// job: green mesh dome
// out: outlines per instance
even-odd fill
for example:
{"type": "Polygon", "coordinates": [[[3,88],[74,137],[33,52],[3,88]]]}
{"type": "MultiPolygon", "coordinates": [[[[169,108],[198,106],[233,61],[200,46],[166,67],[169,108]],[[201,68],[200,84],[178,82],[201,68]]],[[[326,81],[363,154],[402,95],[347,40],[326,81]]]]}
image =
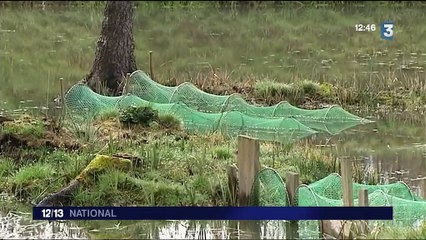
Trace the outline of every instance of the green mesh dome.
{"type": "Polygon", "coordinates": [[[418,201],[409,200],[393,196],[381,190],[377,190],[369,195],[369,206],[393,206],[393,221],[376,221],[379,223],[386,224],[390,224],[398,226],[409,226],[413,227],[420,221],[424,221],[426,218],[426,201],[422,200],[418,201]]]}
{"type": "Polygon", "coordinates": [[[170,103],[183,102],[189,107],[198,111],[205,112],[218,113],[235,110],[248,115],[256,117],[281,118],[294,118],[311,128],[332,134],[337,134],[344,130],[370,121],[352,114],[346,111],[339,106],[331,106],[327,108],[313,110],[309,110],[298,108],[286,102],[282,102],[274,106],[264,107],[260,107],[249,104],[238,94],[234,94],[226,96],[220,96],[207,93],[199,89],[191,83],[186,82],[174,87],[170,87],[162,85],[150,79],[148,75],[142,71],[138,70],[131,74],[130,78],[126,85],[129,92],[141,98],[151,102],[162,103],[170,103]]]}
{"type": "MultiPolygon", "coordinates": [[[[361,188],[369,190],[368,191],[369,206],[393,206],[393,221],[374,221],[374,223],[378,223],[405,226],[413,226],[420,219],[425,219],[426,215],[426,201],[419,197],[413,195],[408,186],[402,182],[396,182],[396,183],[381,185],[368,185],[356,183],[353,183],[353,188],[354,206],[358,206],[358,193],[361,188]]],[[[297,200],[299,206],[343,206],[341,180],[339,175],[335,173],[309,185],[301,185],[297,191],[297,200]]]]}
{"type": "MultiPolygon", "coordinates": [[[[354,206],[358,206],[358,193],[361,188],[368,190],[369,206],[393,206],[393,221],[368,221],[372,224],[383,224],[387,225],[411,227],[426,219],[426,200],[413,195],[408,186],[402,182],[382,185],[369,185],[353,183],[354,195],[354,206]]],[[[303,206],[307,207],[314,206],[343,206],[341,180],[339,175],[335,173],[309,185],[300,185],[297,190],[296,199],[298,206],[303,206]]],[[[289,202],[286,190],[285,184],[282,179],[276,171],[269,168],[267,168],[260,171],[257,175],[252,188],[250,201],[251,205],[260,206],[288,206],[289,202]]],[[[318,236],[318,221],[299,221],[299,233],[306,237],[313,236],[318,236]]]]}
{"type": "Polygon", "coordinates": [[[270,168],[266,168],[258,172],[255,179],[254,183],[252,187],[250,198],[250,205],[255,206],[289,206],[289,201],[285,184],[279,174],[274,170],[270,168]]]}
{"type": "MultiPolygon", "coordinates": [[[[94,92],[87,86],[83,84],[77,84],[70,89],[65,96],[65,102],[68,114],[81,117],[85,116],[92,117],[106,111],[121,110],[133,106],[149,106],[161,113],[166,113],[171,114],[183,122],[186,131],[202,133],[218,131],[225,135],[232,136],[243,134],[267,141],[275,141],[284,143],[288,143],[317,133],[316,131],[304,125],[295,119],[291,118],[263,118],[251,116],[245,114],[237,111],[229,111],[213,113],[205,112],[200,112],[191,108],[182,102],[170,103],[160,103],[148,101],[130,93],[126,95],[118,97],[110,97],[100,95],[94,92]]],[[[157,94],[154,96],[161,96],[161,94],[157,94]]]]}
{"type": "Polygon", "coordinates": [[[76,117],[92,117],[100,113],[114,110],[116,105],[119,100],[123,98],[122,96],[116,97],[110,97],[101,95],[94,92],[84,84],[76,84],[70,88],[64,97],[64,103],[66,107],[69,116],[76,117]]]}
{"type": "MultiPolygon", "coordinates": [[[[396,182],[396,183],[381,185],[370,185],[355,183],[353,183],[353,197],[358,199],[358,194],[360,189],[367,189],[369,194],[377,190],[381,190],[393,196],[409,200],[414,200],[413,194],[410,189],[405,183],[401,182],[396,182]]],[[[339,174],[334,173],[316,182],[310,184],[309,187],[312,191],[321,196],[331,199],[342,199],[343,196],[341,184],[341,178],[339,174]]]]}

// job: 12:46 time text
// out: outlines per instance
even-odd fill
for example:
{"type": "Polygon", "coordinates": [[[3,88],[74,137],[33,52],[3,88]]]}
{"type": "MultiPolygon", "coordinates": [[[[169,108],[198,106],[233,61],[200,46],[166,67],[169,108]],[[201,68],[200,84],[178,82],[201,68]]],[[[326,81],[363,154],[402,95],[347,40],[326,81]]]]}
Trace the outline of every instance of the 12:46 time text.
{"type": "Polygon", "coordinates": [[[376,25],[374,24],[369,24],[365,25],[361,24],[356,24],[355,26],[355,30],[358,32],[366,32],[364,31],[372,32],[376,30],[376,25]]]}

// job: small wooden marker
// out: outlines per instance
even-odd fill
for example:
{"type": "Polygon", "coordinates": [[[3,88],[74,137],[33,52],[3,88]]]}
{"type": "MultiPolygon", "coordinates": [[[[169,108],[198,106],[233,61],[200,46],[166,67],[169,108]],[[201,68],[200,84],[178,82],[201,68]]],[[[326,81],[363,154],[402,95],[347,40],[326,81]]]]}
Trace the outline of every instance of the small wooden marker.
{"type": "Polygon", "coordinates": [[[238,195],[239,206],[246,206],[249,204],[249,200],[253,184],[255,180],[256,175],[259,171],[260,167],[259,158],[260,149],[259,140],[246,136],[238,136],[238,152],[237,157],[238,161],[239,187],[239,197],[238,195]]]}
{"type": "MultiPolygon", "coordinates": [[[[296,197],[299,185],[299,174],[297,173],[291,172],[287,172],[286,175],[286,187],[289,200],[289,206],[298,206],[298,202],[296,197]]],[[[286,239],[297,239],[299,238],[298,231],[298,221],[286,221],[286,239]]]]}
{"type": "Polygon", "coordinates": [[[229,194],[229,202],[230,206],[235,206],[237,203],[236,199],[237,201],[238,182],[238,169],[235,165],[231,165],[227,167],[228,182],[229,194]]]}
{"type": "Polygon", "coordinates": [[[341,169],[341,176],[343,195],[343,200],[344,206],[353,206],[353,196],[352,175],[352,162],[348,159],[344,159],[342,160],[341,169]]]}
{"type": "MultiPolygon", "coordinates": [[[[360,189],[359,192],[358,200],[358,204],[359,206],[368,207],[369,205],[368,194],[368,190],[366,189],[360,189]]],[[[367,233],[368,227],[368,222],[366,221],[360,221],[360,233],[364,234],[367,233]]]]}
{"type": "Polygon", "coordinates": [[[153,70],[152,57],[153,51],[149,51],[149,61],[150,75],[151,79],[155,80],[154,79],[154,74],[153,70]]]}
{"type": "Polygon", "coordinates": [[[422,192],[421,190],[422,195],[421,193],[422,198],[426,200],[426,177],[424,177],[421,181],[421,187],[422,189],[421,188],[422,192]]]}
{"type": "Polygon", "coordinates": [[[62,77],[58,80],[60,80],[60,84],[61,98],[62,116],[63,115],[67,114],[66,113],[65,105],[64,92],[63,82],[63,78],[62,77]]]}

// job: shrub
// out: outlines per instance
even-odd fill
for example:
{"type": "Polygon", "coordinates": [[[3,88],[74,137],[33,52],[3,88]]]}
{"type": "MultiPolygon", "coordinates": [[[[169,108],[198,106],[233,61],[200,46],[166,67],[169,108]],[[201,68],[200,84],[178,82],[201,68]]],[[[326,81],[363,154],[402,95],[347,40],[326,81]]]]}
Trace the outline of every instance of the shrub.
{"type": "Polygon", "coordinates": [[[320,89],[320,84],[317,83],[309,80],[304,80],[300,82],[299,85],[302,91],[306,94],[311,96],[315,96],[319,95],[320,89]]]}
{"type": "Polygon", "coordinates": [[[158,119],[157,121],[159,125],[165,128],[170,129],[181,129],[181,121],[171,114],[160,114],[159,116],[158,114],[158,119]]]}
{"type": "Polygon", "coordinates": [[[120,111],[119,116],[119,120],[121,123],[128,124],[140,124],[144,126],[148,126],[154,121],[158,120],[158,112],[151,107],[149,106],[141,106],[139,107],[133,106],[130,107],[120,111]]]}

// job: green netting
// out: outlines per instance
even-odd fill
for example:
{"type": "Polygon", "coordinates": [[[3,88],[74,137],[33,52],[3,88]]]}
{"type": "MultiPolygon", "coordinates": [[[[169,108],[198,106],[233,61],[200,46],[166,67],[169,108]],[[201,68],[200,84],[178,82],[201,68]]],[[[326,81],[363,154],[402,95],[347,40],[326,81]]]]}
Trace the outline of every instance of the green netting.
{"type": "Polygon", "coordinates": [[[104,112],[114,110],[117,103],[122,97],[113,97],[103,96],[94,92],[84,84],[76,84],[70,88],[64,97],[64,101],[67,111],[69,110],[70,116],[75,117],[82,117],[93,116],[101,112],[104,112]]]}
{"type": "MultiPolygon", "coordinates": [[[[368,195],[369,202],[369,206],[393,206],[393,221],[375,221],[376,223],[380,222],[386,224],[390,224],[402,226],[413,226],[420,220],[425,219],[426,215],[426,201],[417,201],[409,200],[393,196],[381,190],[375,190],[368,195]]],[[[306,186],[300,186],[298,190],[298,200],[299,206],[343,206],[343,200],[331,199],[320,195],[314,192],[310,187],[305,185],[306,186]]],[[[358,199],[354,199],[354,206],[358,206],[358,199]]]]}
{"type": "MultiPolygon", "coordinates": [[[[371,221],[372,224],[389,224],[397,226],[412,226],[426,218],[426,200],[413,195],[409,187],[403,182],[381,185],[370,185],[353,183],[354,206],[358,206],[358,193],[361,188],[368,190],[369,206],[393,206],[393,221],[371,221]]],[[[301,185],[297,190],[296,200],[299,206],[343,206],[341,180],[338,174],[334,173],[322,179],[309,185],[301,185]]],[[[258,173],[254,182],[251,194],[251,204],[261,206],[289,206],[289,200],[286,191],[285,183],[276,171],[266,168],[258,173]]],[[[317,221],[299,221],[299,232],[303,232],[307,236],[314,236],[319,231],[317,221]]]]}
{"type": "MultiPolygon", "coordinates": [[[[325,197],[329,199],[335,199],[337,200],[342,199],[343,196],[341,184],[341,178],[339,174],[334,173],[320,180],[309,185],[309,188],[317,194],[325,197]]],[[[356,199],[361,188],[368,190],[368,193],[372,193],[376,190],[381,190],[393,196],[409,200],[415,200],[413,195],[409,187],[403,182],[397,182],[392,184],[380,185],[367,185],[365,184],[353,183],[353,197],[356,199]]]]}
{"type": "Polygon", "coordinates": [[[224,96],[213,95],[202,91],[192,84],[188,82],[183,83],[175,87],[170,87],[162,85],[150,79],[148,75],[139,70],[132,73],[126,86],[127,91],[147,101],[159,103],[169,103],[182,102],[191,108],[203,112],[208,112],[217,113],[235,110],[248,115],[258,117],[278,118],[285,117],[291,117],[296,119],[310,128],[326,132],[332,134],[336,134],[348,128],[371,121],[361,118],[346,111],[339,106],[331,106],[327,108],[313,110],[309,110],[298,108],[286,102],[282,102],[274,106],[262,107],[252,105],[246,102],[239,94],[235,94],[224,96]]]}
{"type": "Polygon", "coordinates": [[[258,172],[252,188],[250,198],[250,205],[257,206],[287,206],[289,205],[286,187],[282,179],[278,173],[274,170],[270,168],[266,168],[258,172]]]}
{"type": "Polygon", "coordinates": [[[380,190],[376,190],[376,191],[369,195],[369,206],[393,206],[393,217],[394,221],[376,221],[386,224],[392,224],[402,226],[414,226],[420,221],[426,219],[426,202],[422,199],[419,201],[413,201],[393,196],[380,190]]]}
{"type": "Polygon", "coordinates": [[[292,142],[316,133],[317,132],[309,128],[293,118],[274,118],[274,119],[249,116],[237,111],[227,111],[219,113],[213,113],[199,112],[189,107],[185,104],[181,102],[173,103],[160,103],[150,102],[130,94],[118,97],[113,97],[103,96],[94,92],[84,84],[77,84],[70,89],[65,96],[65,101],[67,112],[72,116],[91,118],[103,112],[115,110],[120,110],[132,106],[137,106],[148,105],[162,113],[167,113],[172,114],[182,121],[185,128],[191,132],[213,132],[218,131],[229,136],[234,136],[242,134],[255,137],[261,140],[274,141],[285,143],[292,142]]]}

